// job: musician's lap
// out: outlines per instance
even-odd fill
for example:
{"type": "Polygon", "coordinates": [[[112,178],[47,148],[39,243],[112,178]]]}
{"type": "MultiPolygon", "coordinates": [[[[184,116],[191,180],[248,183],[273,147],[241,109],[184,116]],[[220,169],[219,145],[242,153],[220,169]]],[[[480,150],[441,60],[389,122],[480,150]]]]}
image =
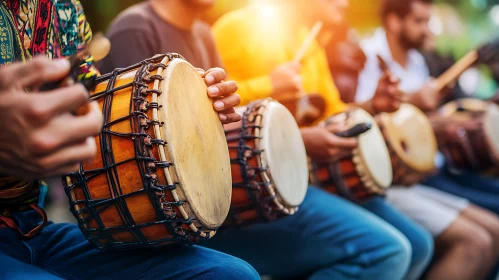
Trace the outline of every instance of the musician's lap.
{"type": "MultiPolygon", "coordinates": [[[[14,231],[6,228],[0,228],[0,260],[4,269],[0,270],[0,279],[61,279],[111,279],[258,279],[258,275],[250,265],[237,258],[199,246],[172,246],[157,250],[137,250],[110,252],[101,252],[96,249],[85,239],[76,225],[68,224],[55,224],[51,223],[33,238],[26,240],[19,239],[14,231]]],[[[15,215],[22,230],[30,228],[38,221],[34,213],[27,212],[15,215]]]]}
{"type": "Polygon", "coordinates": [[[362,204],[362,206],[371,212],[377,215],[400,231],[410,242],[412,249],[411,265],[405,279],[417,279],[424,271],[431,260],[433,253],[433,239],[429,232],[387,202],[384,198],[376,197],[362,204]]]}
{"type": "Polygon", "coordinates": [[[303,205],[295,215],[278,220],[270,224],[261,224],[242,229],[230,229],[224,232],[219,232],[212,240],[206,241],[203,245],[241,258],[249,262],[261,274],[282,278],[301,277],[311,274],[309,279],[400,279],[405,273],[410,261],[411,247],[406,238],[395,229],[374,215],[338,197],[329,194],[314,187],[310,187],[303,205]]]}
{"type": "Polygon", "coordinates": [[[428,179],[425,184],[455,195],[466,198],[475,204],[491,211],[499,215],[499,180],[495,178],[486,176],[470,171],[463,171],[457,174],[454,174],[446,170],[441,170],[438,174],[428,179]]]}

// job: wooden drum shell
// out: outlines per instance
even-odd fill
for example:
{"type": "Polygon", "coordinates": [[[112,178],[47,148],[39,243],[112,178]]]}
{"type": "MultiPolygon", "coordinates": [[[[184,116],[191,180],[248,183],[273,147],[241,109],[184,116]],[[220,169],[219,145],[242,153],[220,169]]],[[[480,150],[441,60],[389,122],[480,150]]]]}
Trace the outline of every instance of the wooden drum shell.
{"type": "Polygon", "coordinates": [[[310,165],[312,183],[316,184],[328,191],[332,193],[340,195],[356,202],[360,202],[376,196],[382,196],[386,194],[386,190],[392,183],[390,159],[383,138],[373,118],[364,110],[357,108],[353,108],[348,111],[334,116],[321,125],[325,126],[337,124],[343,124],[347,130],[357,124],[367,122],[373,125],[372,129],[364,134],[359,136],[359,147],[355,149],[348,155],[341,158],[336,162],[327,164],[311,162],[310,165]],[[372,164],[379,164],[380,168],[374,168],[372,164]]]}
{"type": "Polygon", "coordinates": [[[484,101],[472,99],[463,99],[445,104],[440,111],[441,116],[448,118],[445,124],[440,123],[434,124],[434,130],[438,138],[439,149],[442,151],[450,167],[456,169],[469,169],[481,171],[486,171],[494,167],[499,167],[499,156],[493,149],[496,140],[491,140],[486,131],[485,125],[488,112],[492,110],[498,111],[497,105],[488,103],[484,101]],[[459,106],[463,110],[459,112],[459,106]]]}
{"type": "MultiPolygon", "coordinates": [[[[249,104],[247,108],[238,108],[243,117],[241,122],[224,125],[231,161],[233,188],[231,207],[228,217],[223,227],[240,226],[246,226],[256,223],[269,222],[282,217],[292,215],[298,210],[298,206],[289,204],[285,199],[284,194],[280,192],[276,181],[279,170],[271,170],[269,157],[272,153],[269,149],[276,148],[271,146],[267,147],[261,146],[266,137],[272,137],[264,134],[265,124],[272,122],[274,126],[279,126],[282,120],[283,126],[290,118],[298,129],[290,112],[277,102],[270,99],[264,99],[249,104]],[[280,110],[285,110],[289,116],[287,120],[272,119],[273,116],[282,116],[280,110]],[[278,110],[279,114],[271,115],[271,109],[278,110]]],[[[303,142],[299,148],[303,149],[303,165],[306,173],[304,177],[305,190],[307,186],[308,171],[306,167],[306,157],[303,142]]],[[[279,162],[280,166],[287,163],[279,162]]],[[[302,151],[288,151],[292,153],[302,151]]],[[[300,187],[297,192],[303,191],[300,187]]]]}
{"type": "MultiPolygon", "coordinates": [[[[200,218],[189,193],[182,186],[183,181],[176,165],[186,166],[187,163],[179,162],[171,151],[171,140],[162,126],[163,116],[158,116],[160,110],[166,110],[166,105],[158,98],[162,90],[171,90],[161,86],[165,79],[170,84],[169,77],[165,75],[169,68],[176,73],[170,82],[179,93],[186,86],[173,79],[181,79],[192,77],[199,80],[189,80],[193,94],[205,94],[206,86],[193,67],[174,53],[155,57],[125,69],[118,69],[119,74],[114,82],[110,76],[102,76],[92,98],[97,101],[105,116],[105,123],[102,134],[95,138],[99,148],[95,160],[82,164],[81,170],[64,178],[66,192],[70,200],[71,209],[87,239],[100,249],[125,249],[141,247],[159,247],[174,243],[192,243],[212,237],[220,225],[213,224],[200,218]]],[[[208,99],[197,104],[209,105],[208,114],[214,113],[210,120],[216,119],[222,137],[223,130],[216,114],[211,107],[211,103],[208,99]]],[[[226,173],[230,170],[227,149],[225,145],[227,161],[226,173]]],[[[227,198],[227,212],[230,200],[227,198]]]]}

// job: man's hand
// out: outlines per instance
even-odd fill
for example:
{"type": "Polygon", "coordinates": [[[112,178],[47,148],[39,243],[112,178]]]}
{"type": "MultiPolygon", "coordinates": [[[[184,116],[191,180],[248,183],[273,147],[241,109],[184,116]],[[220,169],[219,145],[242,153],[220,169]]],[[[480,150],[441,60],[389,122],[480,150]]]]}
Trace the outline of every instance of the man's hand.
{"type": "Polygon", "coordinates": [[[213,68],[205,71],[198,69],[198,71],[204,79],[208,87],[208,96],[214,100],[213,107],[219,114],[220,121],[224,124],[241,121],[241,116],[235,112],[234,107],[240,104],[240,96],[234,93],[239,89],[235,81],[224,81],[227,77],[227,76],[224,70],[220,68],[213,68]]]}
{"type": "Polygon", "coordinates": [[[310,128],[304,128],[300,130],[303,138],[308,156],[315,162],[320,163],[330,163],[336,161],[344,155],[350,152],[357,147],[358,141],[354,138],[342,138],[335,136],[331,130],[337,130],[333,128],[329,129],[318,127],[314,127],[310,128]]]}
{"type": "Polygon", "coordinates": [[[96,103],[90,103],[88,112],[83,115],[75,116],[72,112],[89,103],[89,95],[85,88],[80,84],[44,92],[37,92],[37,88],[47,82],[52,82],[62,79],[69,71],[69,63],[65,60],[57,60],[53,61],[43,58],[36,58],[32,61],[24,64],[14,64],[0,69],[0,126],[3,130],[0,134],[0,174],[10,176],[22,177],[24,179],[38,179],[44,177],[55,176],[78,170],[80,162],[93,159],[96,152],[96,144],[94,138],[101,130],[103,119],[102,114],[96,103]],[[25,92],[27,88],[32,89],[30,93],[25,92]]]}
{"type": "Polygon", "coordinates": [[[302,84],[302,79],[300,74],[301,66],[299,63],[293,62],[289,62],[278,66],[275,68],[271,74],[271,80],[273,88],[272,98],[273,98],[279,101],[294,100],[299,99],[303,91],[302,84]]]}
{"type": "Polygon", "coordinates": [[[372,109],[374,114],[382,112],[387,112],[389,113],[397,111],[400,107],[401,104],[402,94],[399,89],[400,80],[391,74],[387,72],[385,72],[379,81],[377,89],[373,98],[371,101],[372,103],[372,109]]]}
{"type": "Polygon", "coordinates": [[[422,110],[426,112],[430,112],[438,109],[445,97],[450,93],[452,88],[455,85],[451,85],[445,88],[439,93],[438,88],[437,80],[431,78],[427,83],[419,92],[415,94],[409,95],[408,100],[410,103],[416,106],[422,110]]]}

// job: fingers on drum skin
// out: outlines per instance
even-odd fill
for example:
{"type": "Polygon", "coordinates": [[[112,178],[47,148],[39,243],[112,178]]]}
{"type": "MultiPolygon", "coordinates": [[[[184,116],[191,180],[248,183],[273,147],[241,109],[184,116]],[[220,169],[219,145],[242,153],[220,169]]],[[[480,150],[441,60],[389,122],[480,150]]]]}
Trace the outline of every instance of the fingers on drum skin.
{"type": "Polygon", "coordinates": [[[221,68],[212,68],[208,70],[207,69],[205,76],[205,82],[206,82],[208,86],[210,86],[214,84],[219,83],[226,79],[227,77],[225,70],[224,70],[221,68]]]}
{"type": "Polygon", "coordinates": [[[223,124],[231,123],[240,121],[242,118],[239,114],[235,113],[232,113],[228,114],[219,114],[220,120],[221,120],[223,124]]]}
{"type": "Polygon", "coordinates": [[[240,96],[236,94],[235,95],[231,95],[227,97],[221,99],[214,102],[213,106],[216,111],[219,112],[232,108],[236,106],[240,103],[240,96]]]}
{"type": "Polygon", "coordinates": [[[238,86],[236,82],[232,81],[228,81],[226,82],[222,82],[208,87],[208,91],[209,97],[214,98],[223,96],[227,96],[233,94],[238,90],[238,86]]]}

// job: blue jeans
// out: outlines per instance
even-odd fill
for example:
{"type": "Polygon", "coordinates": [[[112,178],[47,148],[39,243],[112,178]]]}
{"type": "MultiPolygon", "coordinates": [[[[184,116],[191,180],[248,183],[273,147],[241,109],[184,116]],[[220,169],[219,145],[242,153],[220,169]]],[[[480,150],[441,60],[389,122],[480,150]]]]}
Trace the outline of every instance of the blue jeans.
{"type": "Polygon", "coordinates": [[[388,279],[393,280],[402,279],[406,273],[410,262],[411,248],[406,238],[397,230],[371,213],[351,203],[316,188],[310,187],[306,197],[298,212],[292,216],[280,219],[272,223],[254,225],[243,229],[233,228],[220,232],[213,238],[203,243],[202,245],[236,256],[245,260],[255,267],[260,274],[284,279],[297,278],[320,279],[388,279]]]}
{"type": "Polygon", "coordinates": [[[381,197],[376,197],[362,204],[364,208],[377,215],[400,231],[410,242],[412,249],[412,253],[411,264],[408,272],[404,279],[408,280],[415,279],[419,279],[429,264],[432,258],[434,245],[432,235],[426,230],[396,209],[381,197]]]}
{"type": "Polygon", "coordinates": [[[465,171],[459,174],[454,174],[446,169],[442,169],[438,174],[428,179],[425,184],[441,190],[467,199],[474,204],[489,210],[499,215],[499,179],[484,176],[478,173],[469,171],[465,171]]]}
{"type": "MultiPolygon", "coordinates": [[[[156,279],[238,279],[260,279],[256,271],[246,262],[228,255],[198,246],[171,246],[167,248],[155,250],[136,250],[117,252],[101,252],[95,249],[84,237],[76,225],[51,223],[37,235],[30,239],[21,239],[9,228],[0,228],[0,279],[18,280],[33,279],[156,279]]],[[[22,230],[33,228],[38,219],[34,213],[29,212],[16,215],[22,230]]]]}

